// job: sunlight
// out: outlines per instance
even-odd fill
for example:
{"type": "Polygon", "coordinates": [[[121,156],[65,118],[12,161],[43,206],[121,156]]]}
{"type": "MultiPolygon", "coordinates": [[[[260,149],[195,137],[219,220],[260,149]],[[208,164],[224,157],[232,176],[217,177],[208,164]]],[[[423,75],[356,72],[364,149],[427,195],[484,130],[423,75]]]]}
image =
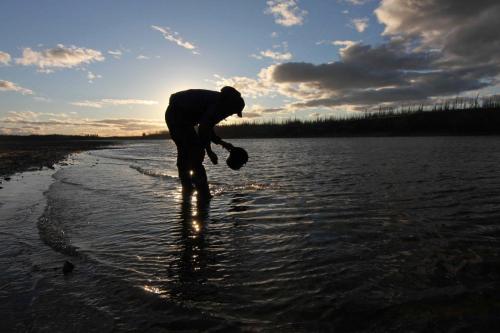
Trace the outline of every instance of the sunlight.
{"type": "Polygon", "coordinates": [[[196,233],[199,233],[200,231],[200,227],[199,223],[195,220],[194,219],[192,223],[193,229],[196,233]]]}
{"type": "Polygon", "coordinates": [[[144,285],[143,288],[147,292],[155,294],[160,295],[164,293],[160,288],[152,286],[144,285]]]}

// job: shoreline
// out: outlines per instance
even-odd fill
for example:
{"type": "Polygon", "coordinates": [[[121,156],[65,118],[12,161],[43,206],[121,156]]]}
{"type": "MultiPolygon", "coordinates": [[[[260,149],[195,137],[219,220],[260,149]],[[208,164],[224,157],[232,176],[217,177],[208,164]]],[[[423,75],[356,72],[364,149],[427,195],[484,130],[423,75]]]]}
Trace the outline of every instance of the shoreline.
{"type": "Polygon", "coordinates": [[[45,166],[50,169],[54,169],[54,164],[58,163],[65,159],[69,154],[90,150],[108,148],[117,141],[113,140],[92,140],[58,139],[41,139],[38,137],[25,137],[21,138],[11,138],[0,141],[0,177],[8,181],[13,174],[26,171],[42,170],[45,166]]]}

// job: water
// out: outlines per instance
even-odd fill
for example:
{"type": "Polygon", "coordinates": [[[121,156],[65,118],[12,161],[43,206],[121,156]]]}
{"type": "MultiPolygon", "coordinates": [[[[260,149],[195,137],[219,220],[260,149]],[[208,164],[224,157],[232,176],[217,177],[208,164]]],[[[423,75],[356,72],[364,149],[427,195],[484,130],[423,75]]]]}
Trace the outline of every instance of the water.
{"type": "MultiPolygon", "coordinates": [[[[33,249],[18,258],[1,290],[11,306],[14,301],[9,275],[26,281],[26,300],[17,301],[21,314],[11,311],[7,324],[18,328],[42,331],[80,329],[99,331],[223,330],[306,331],[468,330],[497,328],[500,317],[500,257],[500,154],[498,137],[428,137],[424,138],[342,138],[318,139],[234,140],[235,145],[245,147],[250,155],[250,162],[237,173],[224,165],[225,153],[218,149],[220,164],[214,167],[206,160],[208,175],[214,197],[209,206],[196,202],[196,197],[182,196],[175,169],[175,147],[168,141],[127,142],[114,149],[87,152],[74,157],[72,163],[52,173],[53,181],[44,196],[40,218],[30,226],[35,226],[39,238],[27,241],[33,249]],[[67,259],[76,264],[74,273],[64,278],[60,272],[61,263],[67,259]],[[30,269],[29,279],[22,272],[23,262],[30,269]]],[[[13,230],[12,223],[3,223],[4,234],[13,230]]],[[[30,223],[17,227],[22,238],[30,223]]],[[[13,256],[3,252],[4,265],[13,256]]]]}

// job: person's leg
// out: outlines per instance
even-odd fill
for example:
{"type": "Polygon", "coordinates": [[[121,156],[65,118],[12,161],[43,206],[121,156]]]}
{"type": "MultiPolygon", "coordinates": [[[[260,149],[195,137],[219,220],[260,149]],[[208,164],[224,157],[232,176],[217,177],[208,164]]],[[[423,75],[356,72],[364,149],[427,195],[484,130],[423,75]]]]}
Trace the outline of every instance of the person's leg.
{"type": "Polygon", "coordinates": [[[205,155],[205,150],[201,145],[200,140],[194,128],[194,127],[175,126],[175,120],[170,105],[166,113],[166,122],[169,129],[170,135],[176,144],[178,153],[177,158],[177,165],[179,177],[184,191],[188,191],[192,190],[194,184],[199,194],[205,197],[210,197],[210,193],[205,169],[202,163],[205,155]]]}
{"type": "Polygon", "coordinates": [[[178,143],[177,148],[178,153],[177,160],[177,165],[179,178],[183,189],[183,191],[192,191],[193,187],[191,176],[191,171],[192,167],[190,162],[190,158],[189,147],[178,143]]]}
{"type": "Polygon", "coordinates": [[[191,163],[192,177],[192,181],[199,195],[205,197],[209,197],[210,195],[209,187],[207,179],[206,171],[203,165],[203,161],[205,156],[205,150],[202,146],[198,136],[194,130],[190,137],[190,157],[191,163]]]}
{"type": "Polygon", "coordinates": [[[167,109],[166,120],[167,125],[171,138],[176,145],[177,149],[177,166],[179,178],[184,192],[192,191],[193,187],[190,171],[192,169],[190,155],[191,155],[188,137],[192,135],[191,132],[195,130],[193,129],[182,127],[174,126],[171,120],[167,117],[170,107],[167,109]]]}
{"type": "Polygon", "coordinates": [[[192,190],[193,184],[200,196],[209,194],[209,190],[205,168],[203,166],[203,162],[205,154],[205,150],[201,145],[199,138],[194,128],[195,127],[186,127],[179,131],[175,131],[176,142],[178,143],[178,159],[177,164],[182,185],[184,190],[192,190]]]}
{"type": "Polygon", "coordinates": [[[210,197],[210,192],[207,178],[206,171],[202,163],[198,163],[193,166],[193,176],[192,180],[199,195],[203,197],[210,197]]]}

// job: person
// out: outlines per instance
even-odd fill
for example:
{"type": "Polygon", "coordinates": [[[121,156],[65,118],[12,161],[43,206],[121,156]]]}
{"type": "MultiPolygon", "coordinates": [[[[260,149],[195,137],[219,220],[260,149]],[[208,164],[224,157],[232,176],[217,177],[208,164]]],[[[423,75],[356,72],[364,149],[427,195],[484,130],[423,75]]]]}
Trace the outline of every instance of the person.
{"type": "Polygon", "coordinates": [[[200,89],[192,89],[178,92],[171,95],[165,115],[165,119],[171,138],[177,146],[177,165],[179,177],[184,192],[192,191],[195,187],[200,196],[207,198],[211,197],[205,169],[203,165],[203,161],[206,153],[213,164],[218,164],[218,158],[211,148],[211,142],[220,145],[230,152],[233,146],[216,135],[214,131],[214,126],[224,119],[234,114],[241,118],[245,104],[241,95],[235,88],[227,86],[222,88],[220,92],[200,89]],[[194,130],[198,125],[198,131],[194,130]]]}

